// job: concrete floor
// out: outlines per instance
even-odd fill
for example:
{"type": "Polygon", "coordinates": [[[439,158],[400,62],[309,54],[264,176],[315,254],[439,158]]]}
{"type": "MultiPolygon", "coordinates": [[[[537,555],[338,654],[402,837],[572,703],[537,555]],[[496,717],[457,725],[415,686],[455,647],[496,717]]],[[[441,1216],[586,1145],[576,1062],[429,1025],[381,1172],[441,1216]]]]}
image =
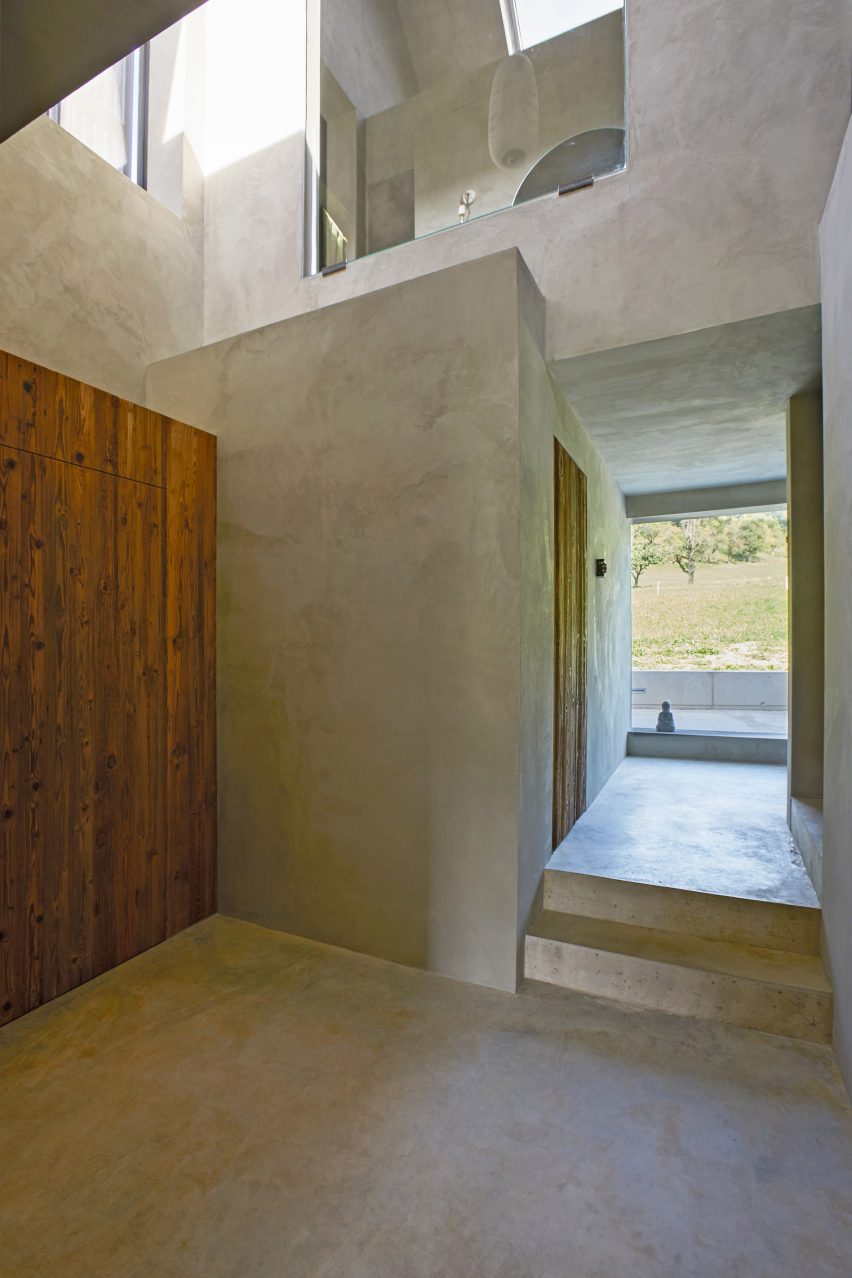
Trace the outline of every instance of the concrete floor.
{"type": "Polygon", "coordinates": [[[552,857],[548,867],[698,891],[802,905],[818,905],[816,894],[786,825],[786,768],[768,765],[639,758],[627,758],[552,857]]]}
{"type": "MultiPolygon", "coordinates": [[[[758,733],[786,736],[788,731],[787,711],[706,708],[702,709],[674,709],[676,728],[682,730],[694,730],[711,732],[758,733]]],[[[637,728],[655,728],[659,713],[659,707],[636,707],[632,711],[632,727],[637,728]]]]}
{"type": "Polygon", "coordinates": [[[852,1117],[829,1049],[621,1007],[537,985],[506,996],[217,917],[14,1023],[0,1032],[0,1274],[27,1278],[576,1278],[848,1278],[852,1239],[852,1117]]]}

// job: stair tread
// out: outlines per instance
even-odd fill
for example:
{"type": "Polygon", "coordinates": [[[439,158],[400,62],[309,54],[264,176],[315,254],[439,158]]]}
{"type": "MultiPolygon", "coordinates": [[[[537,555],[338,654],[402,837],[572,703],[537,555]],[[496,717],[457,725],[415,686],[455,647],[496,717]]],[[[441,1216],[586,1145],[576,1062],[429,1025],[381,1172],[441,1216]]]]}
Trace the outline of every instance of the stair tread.
{"type": "Polygon", "coordinates": [[[529,930],[529,936],[620,954],[635,958],[811,992],[830,994],[831,990],[821,959],[815,956],[726,941],[714,940],[630,924],[553,911],[542,911],[529,930]]]}
{"type": "Polygon", "coordinates": [[[784,901],[770,899],[763,897],[733,896],[729,894],[687,887],[648,879],[618,878],[612,875],[561,866],[548,865],[545,870],[545,876],[565,878],[566,881],[575,878],[586,880],[591,879],[599,880],[603,883],[611,883],[622,887],[663,891],[685,898],[699,899],[704,898],[713,902],[726,903],[738,908],[754,907],[762,911],[799,911],[811,916],[820,914],[820,903],[784,901]]]}

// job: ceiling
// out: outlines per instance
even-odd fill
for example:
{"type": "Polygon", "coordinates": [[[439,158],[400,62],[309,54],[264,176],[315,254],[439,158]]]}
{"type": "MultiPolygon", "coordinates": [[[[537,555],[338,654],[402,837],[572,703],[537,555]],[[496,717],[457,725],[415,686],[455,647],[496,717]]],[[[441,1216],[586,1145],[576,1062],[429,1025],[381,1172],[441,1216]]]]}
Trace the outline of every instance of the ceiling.
{"type": "Polygon", "coordinates": [[[420,92],[455,76],[469,74],[477,68],[491,64],[507,54],[507,47],[499,0],[397,0],[397,8],[420,92]]]}
{"type": "Polygon", "coordinates": [[[786,473],[785,412],[790,395],[819,387],[821,372],[820,309],[814,306],[742,321],[710,329],[555,362],[553,372],[625,494],[653,493],[783,478],[786,473]]]}
{"type": "Polygon", "coordinates": [[[0,0],[0,142],[7,138],[77,88],[201,4],[203,0],[72,0],[0,0]]]}

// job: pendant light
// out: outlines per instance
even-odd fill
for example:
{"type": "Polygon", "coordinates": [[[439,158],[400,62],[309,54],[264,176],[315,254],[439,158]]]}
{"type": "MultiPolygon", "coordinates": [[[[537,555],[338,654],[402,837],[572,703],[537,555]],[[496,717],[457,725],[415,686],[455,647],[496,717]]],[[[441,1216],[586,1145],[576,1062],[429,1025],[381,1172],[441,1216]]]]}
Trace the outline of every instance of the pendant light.
{"type": "Polygon", "coordinates": [[[489,151],[494,164],[503,169],[516,169],[528,163],[537,150],[539,141],[539,103],[536,77],[532,61],[521,49],[520,31],[514,0],[501,0],[501,9],[509,54],[497,66],[492,84],[489,105],[488,133],[489,151]]]}

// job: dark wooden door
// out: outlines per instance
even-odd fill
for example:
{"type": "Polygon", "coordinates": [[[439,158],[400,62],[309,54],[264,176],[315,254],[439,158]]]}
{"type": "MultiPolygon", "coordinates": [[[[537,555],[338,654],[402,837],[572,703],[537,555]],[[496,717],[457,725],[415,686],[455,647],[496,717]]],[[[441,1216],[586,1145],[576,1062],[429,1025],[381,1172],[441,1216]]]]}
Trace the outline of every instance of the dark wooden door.
{"type": "Polygon", "coordinates": [[[553,842],[554,848],[564,839],[585,808],[586,796],[587,641],[586,598],[587,576],[587,507],[585,475],[558,441],[554,441],[555,537],[554,585],[555,593],[554,793],[553,802],[553,842]]]}
{"type": "Polygon", "coordinates": [[[215,909],[215,440],[210,436],[13,357],[0,354],[0,1023],[13,1019],[170,936],[215,909]]]}

